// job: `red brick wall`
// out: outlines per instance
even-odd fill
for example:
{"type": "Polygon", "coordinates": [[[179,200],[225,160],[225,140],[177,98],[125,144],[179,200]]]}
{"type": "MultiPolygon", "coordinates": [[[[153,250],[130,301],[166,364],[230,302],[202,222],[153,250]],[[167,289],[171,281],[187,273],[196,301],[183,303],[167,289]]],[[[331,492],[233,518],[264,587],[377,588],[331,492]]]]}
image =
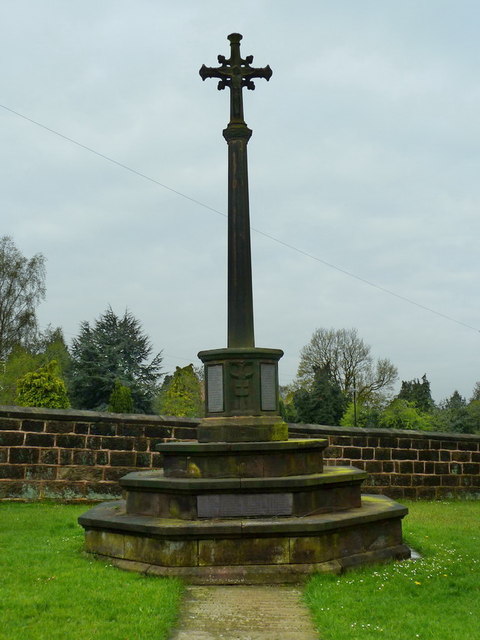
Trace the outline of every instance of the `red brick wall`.
{"type": "MultiPolygon", "coordinates": [[[[26,500],[49,499],[67,501],[102,500],[120,496],[118,478],[135,469],[147,469],[161,466],[161,456],[155,450],[155,445],[170,438],[195,439],[198,421],[184,418],[136,415],[126,415],[69,410],[50,410],[14,407],[0,407],[0,500],[26,500]]],[[[438,433],[336,427],[291,424],[290,437],[321,437],[330,440],[325,455],[327,464],[349,464],[366,470],[370,476],[363,486],[366,493],[381,493],[394,498],[416,498],[471,497],[480,499],[480,436],[438,433]]]]}
{"type": "Polygon", "coordinates": [[[155,451],[155,445],[170,438],[195,439],[197,421],[183,418],[135,415],[126,415],[68,410],[53,410],[13,407],[0,407],[0,500],[10,499],[25,500],[50,499],[66,501],[87,501],[107,499],[121,495],[118,478],[135,469],[147,469],[161,466],[160,454],[155,451]]]}
{"type": "Polygon", "coordinates": [[[368,429],[292,424],[290,428],[290,437],[327,437],[330,445],[325,451],[325,463],[334,465],[349,464],[369,472],[369,478],[362,484],[364,493],[380,493],[393,498],[413,498],[438,499],[446,497],[468,497],[480,499],[480,436],[457,434],[378,429],[368,429]]]}

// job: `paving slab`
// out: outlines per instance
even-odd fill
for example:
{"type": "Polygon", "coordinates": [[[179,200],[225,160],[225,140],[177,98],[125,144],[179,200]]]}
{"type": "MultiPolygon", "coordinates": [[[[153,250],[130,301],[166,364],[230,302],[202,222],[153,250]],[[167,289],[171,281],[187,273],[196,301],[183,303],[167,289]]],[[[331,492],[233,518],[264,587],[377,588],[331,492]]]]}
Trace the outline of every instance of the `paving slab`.
{"type": "Polygon", "coordinates": [[[288,586],[191,586],[187,587],[180,620],[177,629],[172,636],[172,640],[319,640],[319,636],[314,627],[308,610],[301,600],[302,593],[300,588],[288,586]]]}

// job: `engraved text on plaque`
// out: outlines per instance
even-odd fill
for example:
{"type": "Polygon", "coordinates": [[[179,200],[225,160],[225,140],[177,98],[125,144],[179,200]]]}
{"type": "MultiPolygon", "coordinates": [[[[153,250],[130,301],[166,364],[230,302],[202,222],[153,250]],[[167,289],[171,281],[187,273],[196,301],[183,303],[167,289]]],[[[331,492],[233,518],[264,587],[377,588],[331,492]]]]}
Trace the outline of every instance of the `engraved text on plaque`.
{"type": "Polygon", "coordinates": [[[208,394],[207,399],[208,407],[208,411],[213,413],[216,412],[222,412],[224,409],[224,401],[223,396],[224,392],[223,387],[223,365],[219,364],[217,365],[211,365],[207,366],[207,384],[208,394]]]}
{"type": "Polygon", "coordinates": [[[260,364],[261,382],[261,409],[264,411],[275,411],[277,408],[276,385],[276,365],[265,363],[260,364]]]}
{"type": "Polygon", "coordinates": [[[224,494],[202,495],[197,495],[197,512],[199,518],[245,517],[287,516],[292,514],[293,504],[293,497],[291,493],[284,493],[262,494],[224,494]]]}

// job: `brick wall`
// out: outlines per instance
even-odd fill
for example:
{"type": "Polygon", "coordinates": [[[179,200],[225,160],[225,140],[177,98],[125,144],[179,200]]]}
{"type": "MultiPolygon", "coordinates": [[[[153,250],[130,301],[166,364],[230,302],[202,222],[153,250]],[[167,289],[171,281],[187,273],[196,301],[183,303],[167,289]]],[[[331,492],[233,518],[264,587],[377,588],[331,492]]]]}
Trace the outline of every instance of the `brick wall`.
{"type": "MultiPolygon", "coordinates": [[[[109,499],[121,495],[117,479],[135,469],[147,469],[161,466],[161,455],[155,452],[155,445],[170,438],[195,439],[198,421],[185,418],[101,413],[87,411],[38,409],[34,408],[0,407],[0,499],[32,500],[49,499],[68,501],[88,501],[109,499]]],[[[363,484],[365,492],[384,494],[394,498],[417,498],[470,497],[480,499],[480,436],[438,433],[337,427],[291,424],[289,437],[323,437],[330,441],[325,453],[326,462],[332,464],[351,464],[368,472],[370,478],[363,484]]]]}
{"type": "Polygon", "coordinates": [[[161,466],[160,454],[155,452],[155,445],[170,438],[195,439],[197,421],[183,418],[135,415],[126,415],[68,410],[53,410],[13,407],[0,407],[0,499],[34,500],[45,499],[68,501],[87,501],[107,499],[121,495],[117,479],[134,469],[147,469],[161,466]]]}
{"type": "Polygon", "coordinates": [[[353,428],[292,424],[290,428],[290,437],[327,437],[330,445],[325,451],[326,462],[333,465],[350,464],[369,472],[369,477],[362,485],[364,493],[380,493],[393,498],[432,499],[459,497],[480,499],[480,436],[446,433],[423,432],[399,430],[353,428]]]}

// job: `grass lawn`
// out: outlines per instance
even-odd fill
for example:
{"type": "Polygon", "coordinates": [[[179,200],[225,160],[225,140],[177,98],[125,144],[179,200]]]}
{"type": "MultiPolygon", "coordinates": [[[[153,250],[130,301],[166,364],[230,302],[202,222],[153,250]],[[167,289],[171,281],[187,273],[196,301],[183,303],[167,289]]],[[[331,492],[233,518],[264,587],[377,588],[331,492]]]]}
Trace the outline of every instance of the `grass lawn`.
{"type": "MultiPolygon", "coordinates": [[[[30,504],[0,503],[0,640],[166,640],[177,618],[182,592],[181,581],[123,572],[105,562],[95,561],[82,553],[83,531],[76,523],[77,516],[88,508],[84,505],[30,504]]],[[[405,540],[423,555],[422,560],[367,568],[339,576],[314,576],[306,586],[305,597],[311,609],[322,640],[367,640],[381,638],[388,640],[475,640],[480,637],[480,502],[421,502],[409,504],[410,514],[404,521],[405,540]]]]}
{"type": "Polygon", "coordinates": [[[404,519],[404,532],[407,543],[422,554],[423,559],[367,568],[340,576],[315,576],[308,583],[305,594],[306,601],[310,607],[322,640],[366,640],[382,638],[386,640],[475,640],[480,637],[480,502],[442,502],[407,503],[411,513],[404,519]]]}
{"type": "Polygon", "coordinates": [[[76,522],[77,517],[88,509],[86,505],[28,504],[4,503],[0,505],[0,640],[162,640],[167,638],[176,619],[182,593],[181,582],[173,579],[153,578],[122,571],[82,554],[83,531],[76,522]]]}

